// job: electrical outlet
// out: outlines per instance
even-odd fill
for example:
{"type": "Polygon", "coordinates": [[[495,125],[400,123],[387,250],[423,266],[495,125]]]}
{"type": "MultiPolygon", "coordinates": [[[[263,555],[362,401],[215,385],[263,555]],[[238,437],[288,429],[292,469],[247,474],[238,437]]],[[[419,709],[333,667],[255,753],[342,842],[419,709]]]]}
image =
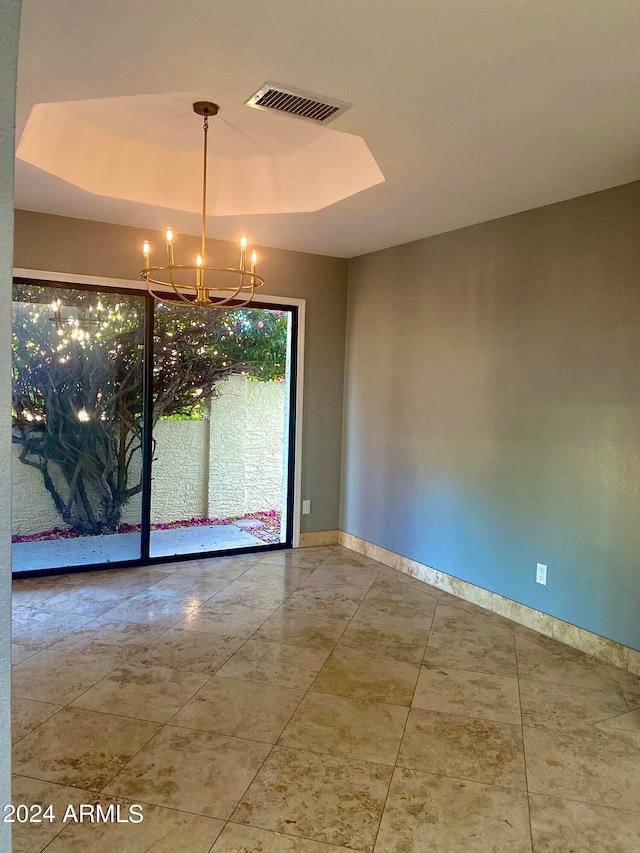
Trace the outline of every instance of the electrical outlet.
{"type": "Polygon", "coordinates": [[[547,566],[543,564],[538,563],[536,573],[536,583],[546,585],[547,581],[547,566]]]}
{"type": "Polygon", "coordinates": [[[310,514],[311,512],[311,500],[303,500],[302,505],[302,514],[310,514]]]}

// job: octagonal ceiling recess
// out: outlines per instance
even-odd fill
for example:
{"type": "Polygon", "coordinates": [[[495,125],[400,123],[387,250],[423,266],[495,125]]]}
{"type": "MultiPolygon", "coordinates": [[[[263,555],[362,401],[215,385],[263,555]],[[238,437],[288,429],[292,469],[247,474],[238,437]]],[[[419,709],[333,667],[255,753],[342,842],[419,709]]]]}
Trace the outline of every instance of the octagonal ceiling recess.
{"type": "MultiPolygon", "coordinates": [[[[181,92],[39,104],[34,104],[16,153],[20,159],[93,194],[187,212],[198,212],[201,203],[202,149],[201,119],[193,114],[192,103],[203,96],[181,92]]],[[[288,116],[221,104],[220,115],[210,120],[208,215],[268,214],[317,211],[385,180],[362,137],[307,123],[288,116]]]]}

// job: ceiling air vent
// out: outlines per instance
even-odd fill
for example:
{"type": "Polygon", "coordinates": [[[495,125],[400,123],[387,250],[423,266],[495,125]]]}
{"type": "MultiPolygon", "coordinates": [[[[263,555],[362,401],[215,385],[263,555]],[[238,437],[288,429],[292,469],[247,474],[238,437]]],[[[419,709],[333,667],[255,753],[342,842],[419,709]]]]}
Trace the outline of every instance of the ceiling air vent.
{"type": "Polygon", "coordinates": [[[350,105],[335,99],[327,99],[314,94],[267,83],[245,103],[251,107],[264,110],[275,110],[309,120],[326,124],[333,120],[341,113],[348,109],[350,105]]]}

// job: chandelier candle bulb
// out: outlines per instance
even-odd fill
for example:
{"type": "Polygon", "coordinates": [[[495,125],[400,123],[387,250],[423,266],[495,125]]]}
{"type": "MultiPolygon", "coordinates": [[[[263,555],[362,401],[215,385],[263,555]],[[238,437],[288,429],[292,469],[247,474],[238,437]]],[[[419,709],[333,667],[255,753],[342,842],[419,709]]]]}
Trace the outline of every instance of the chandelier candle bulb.
{"type": "Polygon", "coordinates": [[[243,235],[240,240],[241,253],[240,256],[240,269],[245,272],[246,266],[246,253],[247,239],[245,235],[243,235]]]}
{"type": "Polygon", "coordinates": [[[257,260],[257,254],[254,250],[251,255],[251,275],[255,274],[255,268],[257,260]]]}
{"type": "Polygon", "coordinates": [[[170,266],[174,265],[173,238],[173,232],[171,228],[167,228],[165,236],[166,236],[168,262],[170,266]]]}
{"type": "Polygon", "coordinates": [[[143,246],[143,254],[145,261],[145,270],[149,270],[150,249],[150,245],[148,241],[144,241],[143,246]]]}

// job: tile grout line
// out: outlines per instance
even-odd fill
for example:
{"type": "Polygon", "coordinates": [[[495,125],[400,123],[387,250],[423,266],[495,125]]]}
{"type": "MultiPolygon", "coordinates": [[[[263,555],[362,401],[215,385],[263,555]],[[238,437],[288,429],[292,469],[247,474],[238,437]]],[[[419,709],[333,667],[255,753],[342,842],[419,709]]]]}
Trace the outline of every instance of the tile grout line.
{"type": "Polygon", "coordinates": [[[436,600],[436,605],[433,612],[430,624],[426,643],[418,669],[418,674],[409,705],[402,733],[398,743],[398,747],[389,783],[384,801],[381,810],[372,850],[374,851],[377,844],[388,801],[396,772],[405,769],[398,766],[398,761],[402,747],[413,705],[413,701],[420,676],[425,655],[439,603],[436,600]]]}
{"type": "Polygon", "coordinates": [[[516,664],[516,673],[520,714],[521,721],[520,725],[522,741],[522,751],[525,777],[526,797],[530,841],[532,853],[534,853],[535,850],[531,812],[531,806],[528,768],[524,732],[525,727],[524,722],[520,681],[520,666],[517,647],[516,638],[514,633],[514,652],[516,664]]]}

